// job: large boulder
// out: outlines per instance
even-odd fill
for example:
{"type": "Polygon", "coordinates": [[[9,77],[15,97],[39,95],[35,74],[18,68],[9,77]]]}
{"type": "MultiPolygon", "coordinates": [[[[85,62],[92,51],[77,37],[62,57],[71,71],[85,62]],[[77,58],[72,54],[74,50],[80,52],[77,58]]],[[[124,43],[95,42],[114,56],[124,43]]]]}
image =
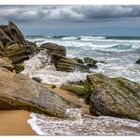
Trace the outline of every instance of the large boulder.
{"type": "Polygon", "coordinates": [[[140,64],[140,60],[139,58],[136,62],[136,64],[140,64]]]}
{"type": "Polygon", "coordinates": [[[140,84],[130,81],[124,78],[118,77],[120,78],[110,78],[102,74],[95,74],[91,75],[88,75],[85,83],[84,92],[85,96],[87,100],[90,100],[90,111],[92,115],[98,116],[102,115],[109,116],[120,117],[134,119],[140,121],[140,84]]]}
{"type": "Polygon", "coordinates": [[[48,43],[50,42],[46,43],[45,43],[40,46],[41,47],[39,48],[44,50],[45,49],[48,55],[51,56],[53,53],[63,55],[61,56],[66,56],[66,48],[65,47],[54,43],[48,43]]]}
{"type": "Polygon", "coordinates": [[[6,105],[10,106],[16,109],[22,109],[34,112],[41,113],[52,116],[61,117],[67,117],[67,115],[65,113],[66,109],[71,108],[77,107],[77,105],[76,105],[70,101],[56,94],[52,91],[51,91],[46,87],[25,76],[20,74],[16,74],[9,71],[8,70],[1,67],[0,68],[0,102],[3,103],[3,106],[6,105]]]}
{"type": "Polygon", "coordinates": [[[57,71],[58,70],[59,71],[72,72],[77,70],[83,72],[89,72],[89,67],[86,66],[86,65],[78,63],[74,60],[72,58],[68,58],[61,55],[56,54],[52,54],[51,59],[51,64],[52,62],[55,66],[57,71]]]}

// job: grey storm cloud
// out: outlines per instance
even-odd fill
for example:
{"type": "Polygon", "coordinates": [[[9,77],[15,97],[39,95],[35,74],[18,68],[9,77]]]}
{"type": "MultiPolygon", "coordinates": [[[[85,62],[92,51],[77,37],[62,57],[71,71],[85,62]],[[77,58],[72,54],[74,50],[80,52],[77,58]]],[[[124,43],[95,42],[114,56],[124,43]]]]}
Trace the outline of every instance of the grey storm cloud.
{"type": "Polygon", "coordinates": [[[130,6],[112,5],[108,6],[102,5],[96,5],[90,6],[86,5],[78,6],[2,6],[1,4],[0,9],[0,19],[7,20],[13,20],[17,22],[44,21],[50,21],[54,20],[66,22],[64,21],[84,21],[82,22],[89,20],[89,21],[100,20],[106,20],[122,18],[131,17],[140,17],[140,6],[130,6]]]}

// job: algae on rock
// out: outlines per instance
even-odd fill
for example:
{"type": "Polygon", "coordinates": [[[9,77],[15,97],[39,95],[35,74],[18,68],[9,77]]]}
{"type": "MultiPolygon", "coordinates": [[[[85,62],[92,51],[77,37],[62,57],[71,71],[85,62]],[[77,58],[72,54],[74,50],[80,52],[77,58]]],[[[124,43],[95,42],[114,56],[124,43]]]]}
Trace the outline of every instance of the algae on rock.
{"type": "Polygon", "coordinates": [[[82,85],[70,84],[64,84],[66,85],[62,85],[60,88],[64,90],[68,91],[75,94],[79,96],[82,96],[83,95],[84,87],[82,85]]]}
{"type": "Polygon", "coordinates": [[[97,74],[89,75],[87,77],[85,84],[84,90],[84,94],[87,100],[90,101],[90,112],[94,115],[98,116],[103,115],[107,116],[120,117],[126,118],[133,119],[140,121],[140,84],[136,83],[121,77],[115,78],[110,78],[102,74],[98,73],[97,74]]]}

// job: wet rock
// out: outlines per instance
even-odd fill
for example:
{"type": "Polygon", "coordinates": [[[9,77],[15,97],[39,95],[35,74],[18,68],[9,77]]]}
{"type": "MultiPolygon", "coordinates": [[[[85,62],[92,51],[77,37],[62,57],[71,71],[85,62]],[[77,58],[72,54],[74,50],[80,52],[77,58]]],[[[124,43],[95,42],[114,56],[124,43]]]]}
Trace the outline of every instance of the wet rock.
{"type": "Polygon", "coordinates": [[[140,60],[139,58],[136,62],[136,64],[140,64],[140,60]]]}
{"type": "Polygon", "coordinates": [[[79,58],[76,57],[72,59],[75,60],[77,63],[84,64],[83,60],[79,58]]]}
{"type": "Polygon", "coordinates": [[[46,49],[48,55],[51,56],[53,53],[63,55],[61,56],[66,56],[66,48],[63,46],[53,43],[44,43],[46,44],[42,44],[40,47],[40,49],[46,49]]]}
{"type": "Polygon", "coordinates": [[[39,83],[41,83],[41,79],[37,77],[32,77],[33,80],[39,83]]]}
{"type": "Polygon", "coordinates": [[[17,74],[24,70],[25,68],[26,67],[22,64],[15,64],[14,67],[14,69],[17,74]]]}
{"type": "Polygon", "coordinates": [[[90,68],[97,68],[97,64],[96,66],[97,61],[92,58],[88,57],[85,57],[84,59],[84,63],[86,63],[86,65],[90,68]]]}
{"type": "Polygon", "coordinates": [[[84,63],[91,63],[96,64],[98,62],[92,58],[89,57],[85,57],[84,59],[84,63]]]}
{"type": "Polygon", "coordinates": [[[60,88],[64,90],[68,91],[75,94],[79,96],[82,96],[84,92],[84,86],[80,85],[72,84],[64,84],[66,85],[62,85],[60,88]]]}
{"type": "Polygon", "coordinates": [[[58,70],[59,71],[72,72],[77,70],[83,72],[89,72],[89,69],[86,65],[77,63],[76,61],[71,58],[68,58],[61,55],[56,54],[52,54],[51,60],[54,65],[55,65],[57,71],[58,70]]]}
{"type": "Polygon", "coordinates": [[[91,75],[88,75],[86,80],[84,88],[84,92],[86,99],[90,101],[90,113],[96,116],[104,115],[105,116],[110,116],[127,118],[134,119],[140,121],[140,84],[130,81],[124,78],[118,77],[120,78],[110,78],[102,74],[95,74],[91,75]]]}
{"type": "Polygon", "coordinates": [[[21,74],[16,74],[9,71],[1,67],[0,68],[0,102],[2,102],[9,105],[10,106],[15,108],[16,109],[27,110],[33,112],[41,113],[52,116],[61,117],[67,117],[65,113],[66,109],[76,107],[76,105],[70,101],[56,94],[44,86],[25,76],[21,74]]]}
{"type": "Polygon", "coordinates": [[[92,63],[87,63],[86,65],[90,68],[92,68],[96,69],[97,67],[97,65],[92,63]]]}

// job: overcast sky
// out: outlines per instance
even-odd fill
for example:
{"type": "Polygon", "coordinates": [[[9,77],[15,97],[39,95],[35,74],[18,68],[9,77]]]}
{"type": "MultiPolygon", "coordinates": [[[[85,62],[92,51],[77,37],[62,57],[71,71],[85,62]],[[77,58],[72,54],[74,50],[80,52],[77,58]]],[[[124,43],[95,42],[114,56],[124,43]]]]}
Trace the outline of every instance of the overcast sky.
{"type": "Polygon", "coordinates": [[[78,5],[80,6],[0,6],[0,24],[7,24],[9,20],[11,20],[17,23],[17,24],[22,30],[26,35],[81,35],[118,35],[122,36],[126,35],[133,36],[140,36],[140,6],[122,6],[118,5],[104,6],[95,5],[89,6],[82,6],[78,5]]]}

